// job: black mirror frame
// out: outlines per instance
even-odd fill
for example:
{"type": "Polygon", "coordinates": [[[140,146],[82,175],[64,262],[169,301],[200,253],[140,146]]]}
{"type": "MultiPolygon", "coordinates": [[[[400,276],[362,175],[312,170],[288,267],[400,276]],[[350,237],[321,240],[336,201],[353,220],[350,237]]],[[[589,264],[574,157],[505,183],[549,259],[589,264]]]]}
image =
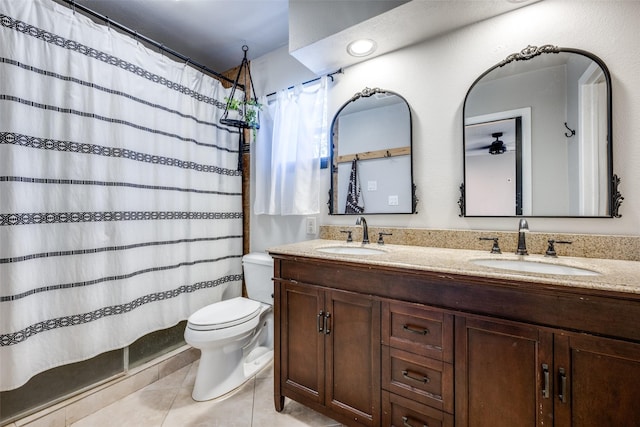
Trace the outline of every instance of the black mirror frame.
{"type": "Polygon", "coordinates": [[[362,91],[355,94],[339,108],[333,117],[330,128],[330,154],[329,158],[330,180],[329,198],[327,203],[330,215],[355,215],[357,214],[340,213],[334,212],[334,176],[337,172],[334,166],[334,161],[335,149],[334,138],[335,134],[334,130],[334,126],[338,117],[343,110],[352,103],[361,98],[370,97],[378,93],[392,94],[400,98],[406,104],[409,115],[410,138],[411,156],[411,165],[410,176],[412,201],[411,206],[411,212],[366,212],[363,214],[370,215],[387,214],[391,215],[406,214],[417,214],[417,207],[418,199],[416,195],[416,185],[414,181],[413,170],[413,143],[412,120],[411,109],[409,104],[405,98],[399,94],[395,92],[378,88],[372,88],[365,87],[362,91]]]}
{"type": "MultiPolygon", "coordinates": [[[[505,59],[487,70],[476,79],[467,91],[464,101],[462,111],[463,134],[463,181],[459,188],[460,194],[458,204],[460,212],[459,217],[466,217],[465,179],[466,175],[466,160],[464,154],[464,149],[466,145],[464,127],[466,106],[469,95],[479,81],[483,79],[489,73],[514,61],[526,61],[543,54],[573,53],[588,57],[600,66],[604,74],[607,85],[607,121],[608,163],[609,189],[608,212],[602,216],[596,216],[592,218],[620,218],[619,208],[624,198],[619,191],[620,178],[613,171],[613,164],[612,93],[611,76],[605,63],[597,56],[589,52],[579,49],[559,47],[547,44],[539,47],[529,45],[520,52],[511,54],[505,59]]],[[[590,216],[577,216],[547,215],[542,217],[588,218],[590,216]]],[[[514,215],[506,215],[504,216],[486,216],[499,218],[522,217],[514,215]]],[[[537,215],[527,215],[532,218],[537,215]]]]}

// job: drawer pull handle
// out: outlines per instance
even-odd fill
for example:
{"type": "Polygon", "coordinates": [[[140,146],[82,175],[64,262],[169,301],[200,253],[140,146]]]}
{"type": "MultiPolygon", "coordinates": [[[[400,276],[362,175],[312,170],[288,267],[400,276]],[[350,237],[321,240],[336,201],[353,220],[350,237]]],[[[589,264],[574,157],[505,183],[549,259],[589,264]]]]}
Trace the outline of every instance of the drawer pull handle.
{"type": "Polygon", "coordinates": [[[317,318],[317,326],[318,332],[322,333],[324,330],[324,313],[322,310],[318,313],[317,318]]]}
{"type": "Polygon", "coordinates": [[[429,377],[425,376],[420,377],[418,373],[417,376],[412,376],[408,370],[403,370],[402,373],[403,377],[411,380],[425,384],[429,383],[430,381],[429,377]]]}
{"type": "MultiPolygon", "coordinates": [[[[414,425],[410,423],[410,420],[408,416],[403,416],[402,419],[403,423],[403,427],[414,427],[414,425]]],[[[424,423],[423,422],[422,427],[429,427],[427,424],[424,423]]]]}
{"type": "Polygon", "coordinates": [[[549,368],[547,364],[542,364],[542,368],[544,381],[544,387],[542,391],[542,397],[546,399],[548,399],[550,395],[550,377],[549,368]]]}
{"type": "Polygon", "coordinates": [[[404,330],[409,332],[421,335],[425,335],[429,334],[429,330],[426,328],[420,328],[410,325],[405,324],[403,327],[404,330]]]}

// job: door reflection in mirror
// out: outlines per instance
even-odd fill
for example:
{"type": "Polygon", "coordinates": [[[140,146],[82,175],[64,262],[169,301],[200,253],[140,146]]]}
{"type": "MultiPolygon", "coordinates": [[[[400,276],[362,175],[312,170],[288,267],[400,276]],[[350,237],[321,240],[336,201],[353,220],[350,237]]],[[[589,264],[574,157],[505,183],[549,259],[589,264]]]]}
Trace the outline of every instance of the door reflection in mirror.
{"type": "Polygon", "coordinates": [[[506,119],[465,125],[465,181],[468,194],[466,209],[468,214],[474,216],[523,215],[522,188],[523,184],[522,173],[522,117],[515,117],[506,119]],[[482,190],[491,187],[491,192],[482,190]]]}

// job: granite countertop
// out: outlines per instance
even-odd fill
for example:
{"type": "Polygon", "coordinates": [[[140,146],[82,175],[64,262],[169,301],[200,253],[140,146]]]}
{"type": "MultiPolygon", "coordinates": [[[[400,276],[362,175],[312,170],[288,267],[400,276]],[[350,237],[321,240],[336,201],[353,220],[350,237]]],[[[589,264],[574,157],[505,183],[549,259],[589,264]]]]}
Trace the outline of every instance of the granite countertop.
{"type": "Polygon", "coordinates": [[[469,275],[571,287],[620,292],[640,295],[640,262],[590,258],[564,257],[553,258],[540,255],[519,256],[511,253],[494,254],[484,251],[386,244],[381,246],[375,243],[365,245],[358,243],[346,243],[342,241],[318,239],[273,247],[266,251],[273,255],[284,255],[361,263],[365,265],[385,266],[444,273],[469,275]],[[591,276],[548,274],[508,270],[478,265],[471,261],[480,259],[513,260],[522,260],[567,266],[594,271],[601,274],[591,276]],[[317,249],[336,246],[353,247],[364,247],[385,251],[381,254],[365,255],[334,254],[322,252],[317,249]]]}

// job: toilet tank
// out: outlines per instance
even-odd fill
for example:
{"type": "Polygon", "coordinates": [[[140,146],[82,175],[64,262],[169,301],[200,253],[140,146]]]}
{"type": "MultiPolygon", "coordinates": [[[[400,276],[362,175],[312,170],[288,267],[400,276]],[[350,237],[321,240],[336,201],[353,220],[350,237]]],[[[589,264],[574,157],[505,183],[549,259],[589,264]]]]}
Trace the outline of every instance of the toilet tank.
{"type": "Polygon", "coordinates": [[[250,299],[273,305],[273,259],[266,253],[255,252],[244,255],[242,259],[243,268],[245,283],[247,291],[247,295],[250,299]]]}

